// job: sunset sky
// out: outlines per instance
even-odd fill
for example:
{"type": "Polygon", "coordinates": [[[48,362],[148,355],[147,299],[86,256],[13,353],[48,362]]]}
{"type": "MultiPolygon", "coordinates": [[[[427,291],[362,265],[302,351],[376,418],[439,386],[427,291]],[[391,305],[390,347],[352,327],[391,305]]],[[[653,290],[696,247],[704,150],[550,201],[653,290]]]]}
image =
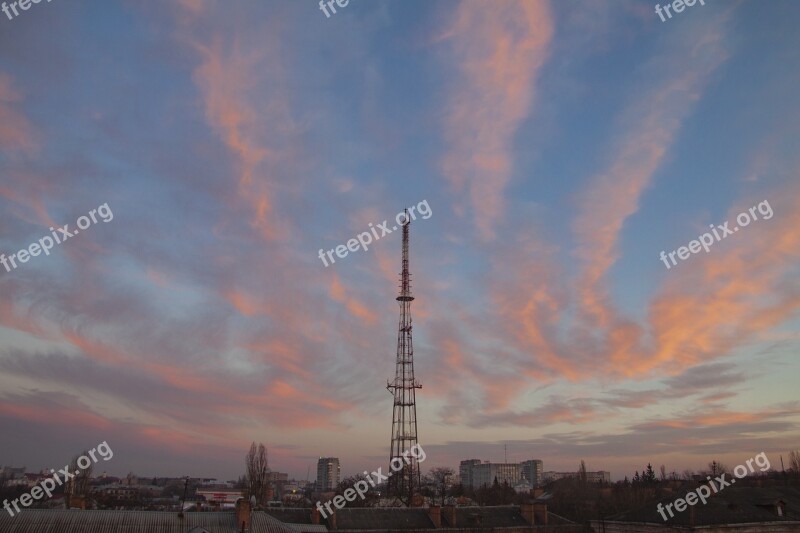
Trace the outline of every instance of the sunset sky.
{"type": "Polygon", "coordinates": [[[0,12],[0,253],[10,256],[106,202],[114,220],[97,224],[8,272],[0,265],[0,464],[58,469],[83,450],[107,440],[115,458],[95,467],[115,475],[236,477],[244,473],[244,455],[252,441],[266,443],[272,469],[314,480],[318,456],[340,457],[344,475],[388,463],[392,400],[385,383],[393,377],[399,313],[400,232],[393,233],[326,268],[317,255],[425,200],[433,215],[411,223],[414,338],[420,442],[428,455],[423,470],[472,458],[500,461],[544,460],[544,470],[609,470],[616,481],[650,463],[670,471],[699,470],[714,458],[732,467],[763,451],[779,469],[779,455],[800,447],[800,68],[800,1],[705,1],[661,22],[650,0],[352,0],[328,19],[314,0],[171,0],[167,2],[56,0],[35,4],[11,20],[0,12]],[[668,269],[659,258],[766,200],[774,212],[668,269]]]}

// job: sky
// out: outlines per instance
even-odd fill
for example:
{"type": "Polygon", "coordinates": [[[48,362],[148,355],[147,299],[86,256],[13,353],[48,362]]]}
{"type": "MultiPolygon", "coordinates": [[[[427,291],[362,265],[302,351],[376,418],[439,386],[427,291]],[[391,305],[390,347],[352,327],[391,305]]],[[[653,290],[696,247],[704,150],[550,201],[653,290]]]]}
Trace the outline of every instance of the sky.
{"type": "Polygon", "coordinates": [[[420,443],[427,455],[423,470],[474,458],[491,461],[541,459],[545,470],[608,470],[616,481],[651,463],[672,472],[703,469],[714,458],[733,467],[764,451],[778,469],[781,455],[800,447],[800,179],[800,104],[800,2],[707,0],[661,21],[651,2],[640,0],[352,0],[327,16],[314,0],[172,0],[167,2],[52,0],[0,19],[0,251],[6,258],[26,249],[13,269],[0,266],[0,464],[58,469],[79,453],[106,440],[115,457],[94,467],[114,475],[239,477],[250,442],[267,444],[272,469],[313,480],[319,456],[339,457],[344,475],[388,464],[393,400],[387,389],[396,358],[401,234],[392,230],[396,214],[411,205],[427,215],[411,222],[412,311],[420,443]],[[390,232],[342,258],[334,250],[386,221],[390,232]],[[65,223],[72,237],[42,250],[65,223]],[[708,249],[681,250],[707,233],[708,249]],[[335,264],[319,258],[331,249],[335,264]]]}

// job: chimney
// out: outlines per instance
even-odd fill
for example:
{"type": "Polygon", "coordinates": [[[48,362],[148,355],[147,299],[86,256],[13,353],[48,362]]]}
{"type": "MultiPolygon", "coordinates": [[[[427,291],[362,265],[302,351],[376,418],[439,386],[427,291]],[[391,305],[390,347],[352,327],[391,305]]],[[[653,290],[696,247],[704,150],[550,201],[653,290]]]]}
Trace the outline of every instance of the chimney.
{"type": "Polygon", "coordinates": [[[520,505],[520,511],[522,515],[525,520],[529,525],[535,525],[534,514],[534,507],[532,503],[525,503],[520,505]]]}
{"type": "Polygon", "coordinates": [[[311,524],[315,525],[319,525],[320,523],[320,513],[319,509],[315,508],[312,508],[311,515],[311,524]]]}
{"type": "Polygon", "coordinates": [[[441,514],[447,522],[447,526],[452,527],[456,527],[456,507],[452,505],[446,505],[441,508],[441,514]]]}
{"type": "Polygon", "coordinates": [[[240,529],[241,532],[246,532],[250,530],[251,524],[251,511],[250,502],[242,497],[241,499],[237,500],[235,509],[236,527],[240,529]]]}
{"type": "Polygon", "coordinates": [[[442,528],[441,519],[441,507],[432,505],[428,509],[428,513],[430,518],[433,523],[435,528],[442,528]]]}
{"type": "Polygon", "coordinates": [[[69,505],[70,509],[75,509],[86,510],[86,502],[84,496],[71,496],[70,498],[69,505]]]}
{"type": "Polygon", "coordinates": [[[544,503],[533,503],[533,512],[536,525],[542,525],[546,526],[548,523],[548,518],[547,505],[544,503]]]}

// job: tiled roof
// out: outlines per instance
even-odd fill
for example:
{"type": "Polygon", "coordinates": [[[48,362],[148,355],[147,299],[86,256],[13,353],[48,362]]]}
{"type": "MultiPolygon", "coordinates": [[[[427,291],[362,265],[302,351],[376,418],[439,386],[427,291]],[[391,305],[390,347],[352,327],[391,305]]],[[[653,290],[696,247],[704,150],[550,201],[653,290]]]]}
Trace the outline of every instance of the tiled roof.
{"type": "MultiPolygon", "coordinates": [[[[701,501],[680,513],[673,510],[674,518],[664,511],[668,518],[666,524],[680,526],[689,526],[691,522],[691,510],[694,509],[694,526],[708,525],[774,522],[793,520],[800,520],[797,509],[800,509],[800,490],[793,487],[727,487],[708,499],[705,505],[701,501]],[[779,499],[786,503],[787,516],[779,518],[773,509],[764,506],[764,502],[776,503],[779,499]]],[[[617,522],[638,522],[662,524],[666,523],[656,508],[659,502],[664,506],[686,496],[688,491],[684,490],[651,503],[641,508],[609,517],[605,520],[617,522]]]]}
{"type": "MultiPolygon", "coordinates": [[[[456,507],[456,527],[479,526],[483,528],[498,527],[524,526],[529,525],[522,515],[518,506],[495,506],[485,507],[474,506],[470,507],[456,507]]],[[[443,512],[443,522],[447,522],[443,512]]]]}
{"type": "Polygon", "coordinates": [[[427,509],[417,508],[345,508],[336,511],[337,529],[346,530],[350,529],[354,530],[399,529],[433,529],[434,525],[429,517],[427,509]]]}
{"type": "Polygon", "coordinates": [[[269,515],[284,523],[303,524],[311,524],[311,509],[307,508],[272,508],[264,510],[264,512],[269,515]]]}
{"type": "MultiPolygon", "coordinates": [[[[193,512],[185,513],[182,519],[174,512],[94,510],[67,510],[25,509],[13,518],[5,511],[0,514],[0,530],[4,533],[185,533],[198,525],[210,533],[238,533],[233,512],[193,512]]],[[[265,513],[253,512],[251,533],[294,533],[293,531],[265,513]]]]}
{"type": "Polygon", "coordinates": [[[285,525],[292,529],[296,533],[326,533],[330,530],[324,525],[302,524],[285,523],[285,525]]]}
{"type": "MultiPolygon", "coordinates": [[[[436,531],[434,525],[429,516],[429,510],[425,508],[347,508],[336,511],[337,529],[348,531],[369,531],[414,529],[436,531]]],[[[522,515],[518,506],[493,506],[487,507],[469,506],[471,507],[456,507],[456,528],[473,527],[484,529],[507,527],[530,527],[522,515]]],[[[549,513],[547,522],[552,526],[567,526],[575,524],[565,519],[549,513]]],[[[443,509],[440,514],[443,528],[452,527],[447,522],[446,513],[443,509]]]]}

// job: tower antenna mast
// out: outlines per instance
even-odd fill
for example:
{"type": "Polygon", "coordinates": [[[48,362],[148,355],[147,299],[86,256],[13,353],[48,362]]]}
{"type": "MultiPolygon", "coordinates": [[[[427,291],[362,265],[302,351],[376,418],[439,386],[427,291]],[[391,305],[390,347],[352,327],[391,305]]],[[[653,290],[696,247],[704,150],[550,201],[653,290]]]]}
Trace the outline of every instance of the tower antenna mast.
{"type": "Polygon", "coordinates": [[[398,335],[395,379],[387,384],[387,390],[394,396],[390,464],[392,476],[389,480],[389,493],[399,498],[409,508],[413,503],[415,491],[419,490],[421,475],[417,459],[406,452],[418,443],[415,393],[421,386],[416,380],[414,375],[411,308],[411,303],[414,299],[411,293],[411,276],[409,270],[409,243],[410,217],[406,208],[404,221],[402,225],[403,234],[402,243],[402,270],[400,276],[399,294],[396,299],[400,306],[400,315],[398,335]]]}

